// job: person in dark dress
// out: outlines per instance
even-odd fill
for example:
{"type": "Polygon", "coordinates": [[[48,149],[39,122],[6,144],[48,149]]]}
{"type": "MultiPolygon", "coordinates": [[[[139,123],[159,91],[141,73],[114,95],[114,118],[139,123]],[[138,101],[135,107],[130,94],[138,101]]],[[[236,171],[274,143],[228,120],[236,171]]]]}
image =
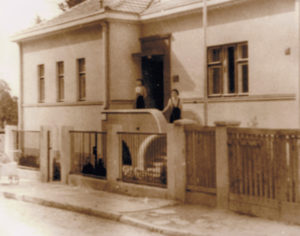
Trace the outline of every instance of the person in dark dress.
{"type": "Polygon", "coordinates": [[[172,123],[176,120],[181,119],[182,104],[180,99],[179,96],[179,92],[177,89],[173,89],[171,92],[171,97],[168,102],[167,106],[164,108],[163,113],[164,113],[169,109],[171,109],[171,114],[169,119],[170,123],[172,123]]]}
{"type": "Polygon", "coordinates": [[[94,168],[92,164],[91,165],[90,157],[87,157],[86,162],[86,163],[83,167],[81,172],[84,174],[93,174],[94,170],[94,168]]]}
{"type": "Polygon", "coordinates": [[[145,98],[147,97],[147,93],[146,89],[143,84],[143,81],[140,79],[137,80],[137,85],[135,89],[136,97],[136,107],[137,109],[141,109],[145,108],[145,98]]]}

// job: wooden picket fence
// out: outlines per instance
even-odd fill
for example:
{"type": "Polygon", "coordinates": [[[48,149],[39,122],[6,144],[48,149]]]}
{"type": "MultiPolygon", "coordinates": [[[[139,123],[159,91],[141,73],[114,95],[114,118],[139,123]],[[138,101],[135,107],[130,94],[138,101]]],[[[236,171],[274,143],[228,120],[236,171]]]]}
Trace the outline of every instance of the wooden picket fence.
{"type": "Polygon", "coordinates": [[[187,184],[187,191],[195,191],[216,194],[216,158],[215,135],[215,127],[203,127],[187,126],[185,127],[186,143],[186,162],[187,184]]]}
{"type": "MultiPolygon", "coordinates": [[[[283,211],[282,206],[286,203],[291,203],[296,204],[300,202],[299,187],[299,163],[300,131],[282,130],[251,129],[231,128],[228,131],[228,146],[230,190],[230,200],[232,201],[248,204],[249,209],[254,205],[275,209],[279,214],[283,211]]],[[[245,211],[245,204],[242,208],[235,210],[245,211]]]]}

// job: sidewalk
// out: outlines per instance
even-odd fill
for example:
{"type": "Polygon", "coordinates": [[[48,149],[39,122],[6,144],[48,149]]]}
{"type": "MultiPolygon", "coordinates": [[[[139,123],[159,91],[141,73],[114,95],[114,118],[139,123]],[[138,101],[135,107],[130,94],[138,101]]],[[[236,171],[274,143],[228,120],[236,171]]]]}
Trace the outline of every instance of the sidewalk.
{"type": "Polygon", "coordinates": [[[222,211],[197,205],[190,205],[180,204],[173,201],[158,199],[141,198],[122,195],[89,189],[70,186],[59,184],[54,184],[26,181],[22,179],[18,185],[6,184],[0,181],[0,196],[48,206],[101,217],[144,228],[167,235],[186,235],[237,236],[276,236],[282,235],[293,236],[300,235],[300,226],[290,225],[283,223],[263,219],[240,215],[227,211],[222,211]]]}

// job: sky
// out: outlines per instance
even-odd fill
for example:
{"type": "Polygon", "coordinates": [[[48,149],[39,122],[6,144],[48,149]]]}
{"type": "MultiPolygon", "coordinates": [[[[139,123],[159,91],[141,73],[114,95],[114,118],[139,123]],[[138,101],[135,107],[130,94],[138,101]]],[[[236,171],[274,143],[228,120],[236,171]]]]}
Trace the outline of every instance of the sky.
{"type": "Polygon", "coordinates": [[[19,54],[18,45],[10,41],[10,37],[15,33],[22,30],[27,28],[33,25],[38,14],[42,19],[48,20],[52,18],[61,13],[61,11],[58,7],[58,3],[62,2],[64,0],[0,0],[0,71],[0,79],[6,80],[11,89],[11,93],[15,96],[19,96],[19,54]]]}

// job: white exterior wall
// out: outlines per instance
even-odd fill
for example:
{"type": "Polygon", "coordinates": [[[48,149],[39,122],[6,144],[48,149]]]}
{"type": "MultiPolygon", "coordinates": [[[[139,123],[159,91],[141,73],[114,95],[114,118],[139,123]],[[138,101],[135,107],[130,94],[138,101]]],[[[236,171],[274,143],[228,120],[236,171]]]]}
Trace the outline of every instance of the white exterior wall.
{"type": "Polygon", "coordinates": [[[59,125],[73,126],[78,129],[84,128],[90,130],[101,129],[100,114],[105,93],[103,66],[103,49],[102,31],[100,24],[93,27],[87,27],[70,32],[66,32],[55,36],[27,42],[23,44],[23,53],[24,103],[24,130],[39,130],[41,125],[59,125]],[[78,102],[78,89],[77,58],[85,58],[86,64],[86,102],[78,102]],[[64,62],[65,97],[64,102],[57,102],[57,89],[56,64],[59,60],[64,62]],[[39,64],[45,64],[45,103],[38,103],[38,70],[37,68],[39,64]]]}
{"type": "Polygon", "coordinates": [[[132,54],[140,51],[140,44],[139,40],[140,36],[140,25],[121,22],[110,22],[110,30],[109,28],[110,35],[109,39],[110,49],[110,92],[111,108],[131,108],[133,107],[132,103],[135,98],[135,93],[134,89],[136,85],[136,79],[140,78],[140,66],[139,61],[133,58],[132,54]]]}
{"type": "MultiPolygon", "coordinates": [[[[208,99],[208,117],[209,125],[213,125],[214,121],[223,120],[232,120],[241,121],[242,126],[253,126],[254,122],[258,127],[299,128],[298,82],[299,78],[298,37],[298,20],[294,0],[254,0],[209,11],[207,37],[207,47],[248,41],[249,63],[249,96],[245,97],[208,99]],[[284,53],[290,48],[290,56],[284,53]]],[[[202,14],[194,14],[156,22],[148,23],[143,26],[143,37],[160,34],[172,33],[171,52],[171,76],[179,75],[179,83],[172,83],[172,87],[179,88],[182,97],[186,99],[184,109],[192,110],[197,113],[203,121],[203,110],[204,80],[203,71],[204,65],[202,47],[203,43],[202,14]]]]}

